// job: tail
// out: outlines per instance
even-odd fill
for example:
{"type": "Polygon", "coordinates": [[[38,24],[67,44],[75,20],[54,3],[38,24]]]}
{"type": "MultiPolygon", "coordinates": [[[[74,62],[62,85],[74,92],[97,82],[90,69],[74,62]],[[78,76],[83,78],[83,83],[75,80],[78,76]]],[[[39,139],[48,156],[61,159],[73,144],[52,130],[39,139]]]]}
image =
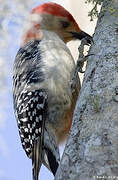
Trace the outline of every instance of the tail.
{"type": "Polygon", "coordinates": [[[44,106],[41,112],[41,108],[40,110],[40,114],[42,114],[41,130],[40,134],[36,140],[35,140],[33,144],[32,155],[32,166],[33,180],[38,180],[39,172],[42,164],[44,164],[53,174],[55,176],[60,160],[59,150],[56,142],[55,137],[51,132],[48,132],[45,126],[45,122],[47,113],[47,100],[45,97],[44,102],[44,106]]]}
{"type": "Polygon", "coordinates": [[[42,153],[41,144],[40,146],[40,141],[38,140],[36,141],[35,141],[33,149],[32,160],[32,168],[33,176],[33,180],[38,180],[39,173],[42,163],[52,172],[55,177],[55,175],[59,165],[59,161],[58,163],[57,160],[55,156],[53,154],[48,148],[44,148],[44,150],[42,153]]]}
{"type": "Polygon", "coordinates": [[[39,173],[42,163],[42,148],[40,147],[42,147],[40,142],[41,142],[39,139],[33,143],[35,144],[34,145],[32,155],[32,168],[33,176],[33,180],[38,180],[38,177],[39,173]]]}
{"type": "MultiPolygon", "coordinates": [[[[59,165],[59,163],[56,158],[53,154],[49,149],[45,148],[45,150],[47,157],[48,162],[46,164],[48,165],[48,169],[51,169],[49,170],[53,173],[54,177],[55,175],[59,165]]],[[[45,160],[45,162],[46,162],[46,161],[45,160]]]]}

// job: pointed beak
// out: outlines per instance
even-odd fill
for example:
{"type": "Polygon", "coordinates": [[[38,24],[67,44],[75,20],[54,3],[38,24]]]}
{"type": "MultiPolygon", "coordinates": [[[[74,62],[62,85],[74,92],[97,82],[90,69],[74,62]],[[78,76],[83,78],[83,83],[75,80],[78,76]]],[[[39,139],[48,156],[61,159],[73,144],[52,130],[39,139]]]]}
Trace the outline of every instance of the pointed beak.
{"type": "Polygon", "coordinates": [[[86,39],[88,44],[90,44],[94,41],[93,40],[92,36],[91,36],[85,32],[83,31],[79,31],[81,32],[70,32],[75,40],[76,39],[82,40],[84,37],[86,39]]]}

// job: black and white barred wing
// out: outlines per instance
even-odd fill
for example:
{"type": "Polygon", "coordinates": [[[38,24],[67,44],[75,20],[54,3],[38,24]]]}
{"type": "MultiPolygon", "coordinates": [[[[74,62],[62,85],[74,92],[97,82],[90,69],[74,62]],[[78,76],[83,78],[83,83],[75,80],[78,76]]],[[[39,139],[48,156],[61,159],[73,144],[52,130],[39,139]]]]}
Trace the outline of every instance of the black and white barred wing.
{"type": "Polygon", "coordinates": [[[41,64],[41,60],[39,48],[40,41],[32,41],[20,49],[17,54],[14,65],[13,87],[14,107],[16,117],[17,121],[22,144],[23,147],[25,151],[29,158],[32,158],[33,166],[33,175],[35,180],[38,180],[38,175],[42,161],[42,155],[43,145],[44,133],[46,116],[47,104],[47,95],[45,91],[45,90],[38,88],[34,87],[40,85],[44,78],[41,69],[42,65],[41,64]]]}
{"type": "Polygon", "coordinates": [[[41,57],[40,46],[40,41],[36,40],[28,43],[18,51],[15,61],[14,65],[13,88],[14,108],[20,134],[22,145],[28,157],[32,159],[33,165],[33,174],[34,180],[38,180],[38,174],[42,163],[50,170],[55,174],[58,167],[59,155],[59,151],[56,145],[55,139],[45,127],[45,122],[48,110],[47,109],[47,89],[39,88],[41,84],[45,81],[45,76],[42,70],[43,65],[43,61],[41,57]]]}
{"type": "Polygon", "coordinates": [[[39,48],[40,41],[33,41],[28,43],[18,51],[15,61],[14,65],[13,84],[13,88],[14,108],[16,117],[18,124],[19,131],[23,147],[25,150],[28,156],[31,157],[32,150],[34,141],[35,140],[39,137],[40,137],[42,128],[43,116],[45,109],[47,97],[46,92],[43,90],[34,86],[38,85],[39,86],[41,82],[42,82],[44,78],[41,69],[42,65],[41,62],[41,58],[39,48]]]}
{"type": "Polygon", "coordinates": [[[18,122],[19,130],[23,147],[25,150],[28,156],[32,158],[33,173],[34,179],[36,179],[38,180],[38,175],[42,162],[43,157],[42,157],[44,133],[45,127],[46,114],[47,104],[47,96],[45,92],[44,91],[36,90],[35,91],[25,92],[22,94],[22,98],[18,100],[21,102],[21,103],[18,108],[18,122]]]}
{"type": "Polygon", "coordinates": [[[45,124],[44,123],[46,114],[47,102],[47,97],[46,93],[40,90],[33,90],[35,91],[25,92],[21,93],[21,94],[18,99],[19,104],[18,105],[16,110],[17,114],[17,118],[19,130],[23,147],[25,150],[28,156],[31,157],[33,145],[35,140],[42,136],[42,129],[45,124]]]}

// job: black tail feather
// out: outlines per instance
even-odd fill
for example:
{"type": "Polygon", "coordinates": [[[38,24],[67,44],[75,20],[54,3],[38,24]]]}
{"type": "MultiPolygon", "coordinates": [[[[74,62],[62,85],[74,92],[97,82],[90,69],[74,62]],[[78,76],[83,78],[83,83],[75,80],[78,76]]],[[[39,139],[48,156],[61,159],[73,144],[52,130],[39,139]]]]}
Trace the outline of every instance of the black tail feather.
{"type": "Polygon", "coordinates": [[[33,149],[32,160],[32,168],[33,176],[33,180],[38,180],[38,177],[39,173],[42,163],[42,159],[41,155],[42,157],[42,152],[40,151],[42,151],[40,147],[41,147],[39,138],[37,141],[35,141],[33,149]]]}
{"type": "Polygon", "coordinates": [[[56,172],[58,168],[59,164],[56,160],[55,156],[53,154],[49,149],[45,149],[46,151],[46,153],[47,155],[50,168],[50,169],[54,176],[55,176],[56,172]]]}

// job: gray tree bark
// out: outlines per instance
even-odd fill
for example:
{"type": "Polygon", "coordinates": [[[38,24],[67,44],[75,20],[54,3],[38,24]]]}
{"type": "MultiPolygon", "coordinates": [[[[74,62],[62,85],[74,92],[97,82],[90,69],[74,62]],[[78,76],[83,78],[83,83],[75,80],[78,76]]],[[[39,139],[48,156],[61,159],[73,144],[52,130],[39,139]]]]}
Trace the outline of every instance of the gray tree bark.
{"type": "Polygon", "coordinates": [[[102,179],[106,180],[111,179],[118,179],[118,0],[104,0],[101,11],[99,16],[97,25],[94,36],[94,44],[91,48],[89,53],[94,55],[89,57],[83,83],[78,100],[76,106],[72,125],[68,140],[62,158],[61,163],[56,175],[55,180],[89,180],[102,179]]]}

